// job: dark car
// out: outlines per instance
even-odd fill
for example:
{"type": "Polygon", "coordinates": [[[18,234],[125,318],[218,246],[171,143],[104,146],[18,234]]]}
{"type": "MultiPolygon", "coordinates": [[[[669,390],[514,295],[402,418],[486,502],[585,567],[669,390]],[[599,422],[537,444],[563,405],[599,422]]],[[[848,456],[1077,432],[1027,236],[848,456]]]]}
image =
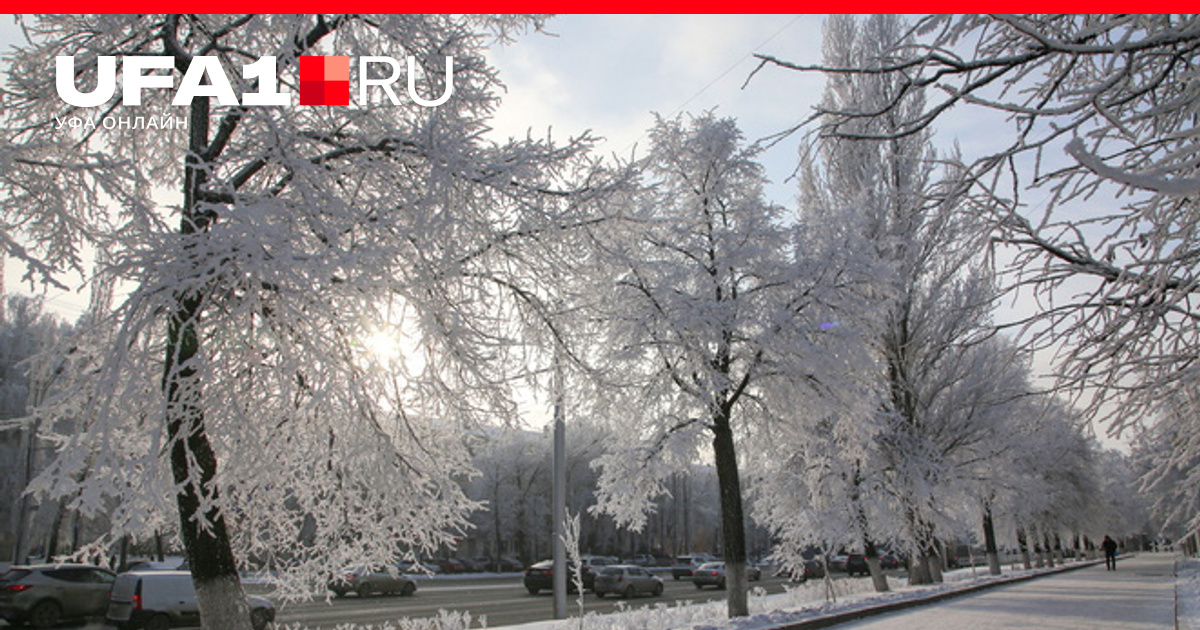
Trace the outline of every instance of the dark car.
{"type": "Polygon", "coordinates": [[[846,557],[845,566],[845,571],[850,576],[860,575],[867,576],[870,574],[869,566],[863,554],[850,554],[846,557]]]}
{"type": "Polygon", "coordinates": [[[631,598],[639,594],[648,594],[654,596],[662,596],[664,585],[662,579],[653,575],[645,568],[633,565],[615,565],[601,568],[595,577],[593,591],[597,597],[602,598],[608,594],[616,594],[627,598],[631,598]]]}
{"type": "MultiPolygon", "coordinates": [[[[552,590],[553,574],[553,560],[544,560],[529,567],[525,573],[525,587],[532,594],[536,594],[541,590],[552,590]]],[[[580,557],[581,565],[580,572],[584,590],[592,590],[597,572],[604,567],[617,564],[617,559],[605,556],[589,556],[580,557]]],[[[567,580],[569,592],[574,592],[574,565],[569,563],[567,580]]]]}
{"type": "Polygon", "coordinates": [[[687,555],[677,556],[672,567],[672,576],[676,580],[686,577],[691,577],[696,568],[705,563],[716,561],[716,558],[707,554],[693,554],[687,555]]]}
{"type": "Polygon", "coordinates": [[[902,567],[902,562],[899,557],[890,553],[888,553],[881,556],[880,560],[881,568],[887,570],[894,569],[898,569],[902,567]]]}
{"type": "Polygon", "coordinates": [[[801,568],[795,569],[781,568],[775,575],[787,577],[791,582],[804,582],[810,579],[815,579],[824,578],[826,574],[825,567],[818,558],[804,560],[801,568]]]}
{"type": "Polygon", "coordinates": [[[468,568],[466,564],[461,560],[457,558],[443,558],[438,561],[439,572],[446,574],[461,573],[467,572],[468,568]]]}
{"type": "Polygon", "coordinates": [[[0,578],[0,616],[12,625],[28,624],[37,628],[51,628],[66,619],[78,619],[103,616],[107,610],[110,592],[116,576],[111,571],[97,566],[81,564],[40,564],[42,565],[14,566],[0,578]]]}
{"type": "MultiPolygon", "coordinates": [[[[524,574],[524,586],[531,595],[536,595],[543,590],[548,591],[553,591],[554,564],[553,560],[544,560],[534,564],[527,568],[524,574]]],[[[567,589],[570,594],[577,591],[571,575],[573,567],[568,564],[567,589]]]]}

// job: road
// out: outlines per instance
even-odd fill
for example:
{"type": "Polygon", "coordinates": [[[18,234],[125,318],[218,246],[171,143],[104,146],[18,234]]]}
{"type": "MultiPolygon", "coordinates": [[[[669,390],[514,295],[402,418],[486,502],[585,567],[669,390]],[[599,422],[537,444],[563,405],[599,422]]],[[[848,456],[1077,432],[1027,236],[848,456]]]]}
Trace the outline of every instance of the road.
{"type": "MultiPolygon", "coordinates": [[[[343,623],[377,624],[403,617],[428,617],[437,615],[439,610],[467,611],[476,619],[486,614],[488,628],[553,618],[553,597],[549,592],[533,596],[525,590],[519,577],[498,577],[466,580],[428,580],[421,583],[416,594],[410,597],[390,596],[375,596],[362,599],[352,596],[327,602],[321,601],[281,606],[276,620],[283,623],[300,623],[315,630],[333,628],[343,623]]],[[[651,606],[688,600],[696,602],[724,599],[726,592],[712,589],[697,590],[690,581],[674,581],[668,577],[665,581],[665,591],[662,597],[639,597],[629,601],[617,598],[600,599],[589,593],[584,596],[585,611],[603,613],[615,611],[620,606],[651,606]]],[[[783,592],[783,579],[767,578],[751,585],[761,586],[771,593],[783,592]]],[[[573,595],[568,598],[569,611],[573,614],[577,610],[577,598],[573,595]]]]}
{"type": "MultiPolygon", "coordinates": [[[[547,592],[531,596],[525,589],[520,575],[506,575],[457,579],[422,579],[414,596],[374,596],[363,598],[353,596],[308,602],[286,604],[278,602],[277,625],[296,624],[314,630],[334,629],[340,624],[378,625],[401,618],[435,617],[441,610],[469,612],[476,626],[480,617],[486,616],[488,628],[551,619],[553,615],[553,596],[547,592]]],[[[664,580],[665,588],[662,597],[638,597],[632,600],[611,597],[601,599],[589,593],[584,596],[585,612],[609,613],[623,606],[631,608],[688,601],[697,603],[724,599],[726,591],[707,588],[698,591],[689,580],[674,581],[669,576],[664,580]]],[[[763,581],[751,582],[751,588],[762,587],[769,593],[782,593],[786,582],[780,578],[764,577],[763,581]]],[[[115,630],[113,626],[93,621],[63,624],[59,628],[74,628],[78,630],[115,630]]],[[[568,613],[577,614],[577,596],[568,597],[568,613]]],[[[270,596],[258,587],[248,585],[248,592],[270,596]]],[[[10,627],[0,619],[0,628],[10,627]]]]}

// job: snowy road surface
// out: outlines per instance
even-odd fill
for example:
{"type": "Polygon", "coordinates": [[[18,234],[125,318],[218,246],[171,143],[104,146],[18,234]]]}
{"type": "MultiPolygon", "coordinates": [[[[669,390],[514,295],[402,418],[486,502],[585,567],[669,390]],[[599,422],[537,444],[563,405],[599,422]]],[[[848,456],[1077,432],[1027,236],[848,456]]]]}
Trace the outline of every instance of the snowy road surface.
{"type": "Polygon", "coordinates": [[[837,626],[838,630],[894,630],[918,628],[922,630],[995,630],[999,629],[1080,630],[1174,630],[1174,583],[1173,556],[1166,554],[1143,554],[1118,562],[1118,571],[1106,571],[1102,565],[997,588],[950,600],[944,603],[879,616],[837,626]]]}

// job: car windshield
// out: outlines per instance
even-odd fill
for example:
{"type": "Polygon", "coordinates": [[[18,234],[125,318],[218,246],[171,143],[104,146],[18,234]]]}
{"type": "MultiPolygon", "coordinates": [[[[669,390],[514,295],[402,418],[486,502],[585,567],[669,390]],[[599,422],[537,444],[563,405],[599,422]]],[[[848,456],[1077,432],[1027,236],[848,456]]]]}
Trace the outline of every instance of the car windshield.
{"type": "Polygon", "coordinates": [[[720,570],[724,568],[723,563],[715,562],[710,563],[706,563],[700,566],[699,569],[704,570],[720,570]]]}

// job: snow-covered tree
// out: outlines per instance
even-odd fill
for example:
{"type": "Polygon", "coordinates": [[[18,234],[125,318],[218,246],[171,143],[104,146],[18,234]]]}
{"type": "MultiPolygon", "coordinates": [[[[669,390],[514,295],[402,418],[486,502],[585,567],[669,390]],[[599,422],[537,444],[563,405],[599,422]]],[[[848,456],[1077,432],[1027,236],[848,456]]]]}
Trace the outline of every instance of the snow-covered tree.
{"type": "Polygon", "coordinates": [[[792,244],[779,209],[762,198],[763,178],[754,147],[746,147],[734,122],[706,114],[689,119],[660,120],[650,132],[651,144],[645,163],[648,190],[635,199],[621,230],[610,230],[602,244],[617,276],[612,295],[602,304],[613,331],[608,341],[610,365],[621,371],[626,387],[609,408],[609,417],[622,428],[614,434],[614,450],[602,460],[600,507],[616,515],[621,522],[641,527],[650,498],[664,491],[664,479],[699,459],[705,438],[710,439],[718,478],[730,616],[746,616],[746,545],[741,473],[738,464],[737,438],[771,416],[762,392],[773,383],[796,388],[819,388],[842,374],[844,356],[836,346],[821,347],[820,340],[838,335],[828,316],[848,291],[838,266],[810,264],[792,244]]]}
{"type": "Polygon", "coordinates": [[[37,462],[35,456],[42,447],[38,435],[40,420],[33,411],[58,385],[56,372],[62,363],[60,356],[72,328],[47,312],[41,299],[17,295],[0,295],[0,383],[0,451],[4,464],[0,469],[0,519],[11,545],[11,552],[3,556],[17,562],[23,561],[34,544],[29,532],[32,527],[28,497],[23,494],[24,486],[44,462],[37,462]]]}
{"type": "Polygon", "coordinates": [[[31,278],[59,284],[59,273],[84,267],[83,251],[96,247],[108,262],[96,273],[131,289],[100,329],[117,330],[106,352],[77,367],[68,394],[50,401],[46,413],[88,418],[34,489],[92,511],[117,496],[113,535],[143,532],[152,515],[177,512],[206,628],[248,629],[249,616],[237,577],[238,563],[252,556],[289,569],[303,593],[322,586],[328,571],[350,563],[388,563],[398,554],[447,542],[473,506],[454,480],[470,471],[463,426],[512,411],[510,365],[526,324],[546,319],[522,288],[541,279],[539,265],[570,254],[554,248],[555,236],[583,220],[595,184],[577,195],[560,187],[588,143],[526,139],[496,145],[482,139],[500,85],[481,48],[516,31],[539,26],[539,19],[475,16],[399,15],[200,16],[192,15],[60,16],[23,20],[30,41],[11,56],[0,155],[0,210],[5,251],[25,263],[31,278]],[[448,98],[438,106],[353,99],[348,106],[297,106],[298,70],[304,56],[396,57],[425,99],[448,98]],[[145,82],[192,83],[198,95],[185,105],[172,105],[173,89],[143,89],[139,106],[119,96],[89,109],[66,105],[54,89],[55,57],[72,57],[75,89],[87,93],[109,79],[103,56],[123,55],[126,82],[136,71],[129,55],[167,59],[145,82]],[[291,90],[290,106],[255,106],[245,100],[251,94],[269,94],[291,90]]]}
{"type": "MultiPolygon", "coordinates": [[[[869,346],[876,359],[871,390],[881,395],[869,416],[847,420],[872,426],[873,444],[866,448],[880,449],[874,465],[887,469],[886,483],[901,509],[916,556],[914,580],[937,579],[928,572],[938,554],[936,527],[947,500],[941,493],[955,486],[951,451],[969,442],[971,414],[958,407],[960,389],[979,366],[971,363],[981,356],[969,350],[986,335],[994,291],[987,262],[978,256],[984,242],[984,225],[961,210],[965,200],[951,170],[941,169],[928,132],[895,134],[906,117],[922,110],[924,103],[919,92],[910,95],[889,115],[854,119],[855,134],[815,135],[815,147],[801,155],[801,202],[809,222],[823,227],[815,238],[841,240],[864,261],[857,268],[873,289],[873,303],[852,320],[870,337],[869,346]]],[[[906,39],[904,24],[897,16],[874,16],[861,20],[848,16],[830,16],[825,27],[825,62],[828,66],[882,68],[894,63],[893,48],[906,39]]],[[[830,76],[820,111],[875,111],[886,108],[905,87],[899,79],[886,73],[862,73],[830,76]]],[[[858,527],[879,588],[884,588],[869,523],[858,527]]],[[[873,473],[857,472],[853,478],[881,478],[873,473]]],[[[872,458],[860,455],[859,470],[872,458]]]]}
{"type": "Polygon", "coordinates": [[[1200,529],[1200,443],[1200,418],[1194,412],[1197,403],[1194,388],[1179,388],[1164,395],[1159,413],[1170,417],[1144,432],[1134,441],[1132,454],[1147,498],[1154,515],[1161,524],[1164,533],[1177,538],[1200,529]]]}
{"type": "MultiPolygon", "coordinates": [[[[1195,253],[1200,234],[1195,217],[1200,191],[1197,162],[1200,151],[1195,121],[1198,86],[1194,51],[1200,43],[1200,18],[1194,15],[940,15],[923,18],[911,30],[918,40],[897,40],[884,63],[801,65],[762,55],[763,63],[838,77],[885,76],[897,86],[890,100],[872,107],[824,106],[816,119],[822,134],[887,141],[927,132],[953,108],[981,115],[979,119],[1010,125],[998,149],[972,160],[962,179],[989,202],[979,207],[1003,242],[1016,248],[1012,277],[1041,300],[1028,338],[1035,347],[1059,346],[1063,381],[1081,391],[1089,388],[1092,410],[1106,413],[1115,434],[1152,415],[1165,388],[1195,382],[1200,339],[1195,307],[1200,268],[1195,253]],[[926,91],[938,95],[930,103],[914,106],[926,91]],[[1034,189],[1035,203],[1027,206],[1028,187],[1034,189]],[[891,121],[891,126],[865,121],[891,121]]],[[[1160,414],[1162,423],[1193,415],[1160,414]]]]}

